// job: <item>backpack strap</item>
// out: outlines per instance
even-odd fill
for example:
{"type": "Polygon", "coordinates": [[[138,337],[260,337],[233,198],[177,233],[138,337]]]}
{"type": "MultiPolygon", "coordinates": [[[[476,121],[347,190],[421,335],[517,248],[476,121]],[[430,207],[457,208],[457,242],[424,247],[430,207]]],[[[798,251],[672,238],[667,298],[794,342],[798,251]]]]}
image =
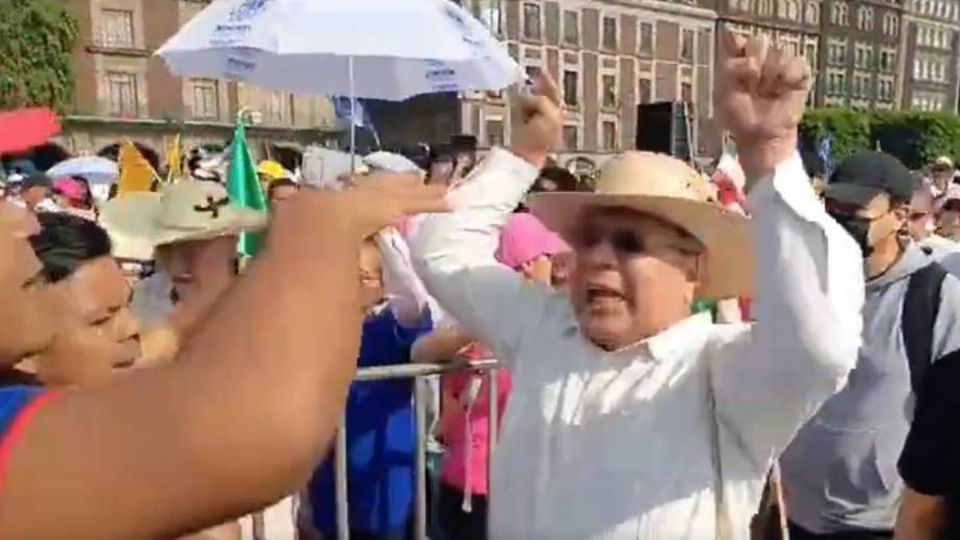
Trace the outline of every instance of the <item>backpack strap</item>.
{"type": "Polygon", "coordinates": [[[948,273],[938,262],[933,262],[925,267],[915,272],[910,276],[905,296],[903,301],[901,327],[910,372],[911,384],[914,394],[918,393],[926,371],[935,359],[933,355],[934,328],[941,302],[941,293],[943,282],[948,273]]]}

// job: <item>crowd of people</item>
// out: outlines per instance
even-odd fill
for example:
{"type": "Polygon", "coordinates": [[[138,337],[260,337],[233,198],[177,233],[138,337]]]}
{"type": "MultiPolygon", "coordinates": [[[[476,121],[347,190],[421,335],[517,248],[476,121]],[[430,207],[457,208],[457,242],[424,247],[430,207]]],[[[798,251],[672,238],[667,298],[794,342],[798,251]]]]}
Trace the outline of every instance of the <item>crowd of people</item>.
{"type": "Polygon", "coordinates": [[[712,178],[671,156],[631,151],[611,159],[588,188],[547,160],[562,133],[563,114],[556,84],[544,73],[519,100],[522,121],[509,148],[494,148],[482,159],[470,151],[436,152],[426,162],[389,151],[363,156],[325,189],[309,186],[274,161],[258,166],[270,212],[244,208],[231,199],[221,174],[193,165],[188,176],[150,190],[97,200],[83,177],[50,179],[36,170],[6,183],[0,209],[0,537],[5,540],[143,538],[233,539],[241,536],[238,518],[294,496],[298,539],[334,538],[339,528],[332,438],[344,418],[350,539],[412,539],[418,451],[411,379],[352,381],[358,367],[498,359],[493,375],[462,368],[433,382],[439,406],[429,434],[440,451],[430,488],[431,539],[874,539],[927,540],[960,538],[960,402],[954,389],[960,369],[960,193],[949,158],[937,159],[928,178],[913,174],[891,155],[870,151],[845,158],[821,186],[811,181],[797,152],[797,128],[811,84],[807,64],[783,49],[728,34],[717,70],[716,111],[737,145],[737,157],[723,156],[712,178]],[[241,235],[266,239],[254,258],[237,255],[241,235]],[[492,448],[490,411],[501,438],[492,448]]]}

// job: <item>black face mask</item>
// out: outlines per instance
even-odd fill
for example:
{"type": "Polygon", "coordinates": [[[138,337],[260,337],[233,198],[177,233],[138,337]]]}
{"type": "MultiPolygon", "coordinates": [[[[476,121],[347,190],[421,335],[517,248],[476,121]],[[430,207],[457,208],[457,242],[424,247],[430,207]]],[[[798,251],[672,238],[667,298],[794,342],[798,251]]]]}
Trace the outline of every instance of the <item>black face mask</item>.
{"type": "Polygon", "coordinates": [[[873,251],[873,247],[869,243],[869,232],[871,224],[871,220],[856,216],[832,213],[828,213],[856,242],[862,251],[865,259],[870,256],[873,251]]]}

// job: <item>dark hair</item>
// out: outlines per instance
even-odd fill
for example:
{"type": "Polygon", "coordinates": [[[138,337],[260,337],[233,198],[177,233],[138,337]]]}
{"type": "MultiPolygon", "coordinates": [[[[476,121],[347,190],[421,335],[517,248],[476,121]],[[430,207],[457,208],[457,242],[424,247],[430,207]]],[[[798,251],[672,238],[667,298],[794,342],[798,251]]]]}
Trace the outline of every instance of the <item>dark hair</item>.
{"type": "Polygon", "coordinates": [[[30,238],[31,245],[43,266],[42,273],[47,280],[54,283],[70,277],[83,263],[111,254],[111,241],[106,231],[94,222],[75,215],[64,213],[39,213],[37,218],[41,226],[41,231],[30,238]]]}
{"type": "Polygon", "coordinates": [[[282,178],[271,182],[268,188],[267,196],[268,200],[273,200],[274,196],[276,190],[283,187],[292,187],[299,190],[299,185],[291,180],[287,178],[282,178]]]}
{"type": "Polygon", "coordinates": [[[85,193],[83,201],[81,201],[85,206],[86,209],[93,209],[95,206],[91,187],[89,182],[86,178],[79,176],[73,176],[72,179],[81,184],[85,186],[85,193]]]}
{"type": "Polygon", "coordinates": [[[557,187],[556,191],[561,192],[574,192],[579,191],[581,187],[576,176],[567,170],[556,166],[548,166],[541,170],[538,180],[534,185],[532,191],[536,192],[543,191],[539,183],[539,179],[551,180],[557,187]]]}

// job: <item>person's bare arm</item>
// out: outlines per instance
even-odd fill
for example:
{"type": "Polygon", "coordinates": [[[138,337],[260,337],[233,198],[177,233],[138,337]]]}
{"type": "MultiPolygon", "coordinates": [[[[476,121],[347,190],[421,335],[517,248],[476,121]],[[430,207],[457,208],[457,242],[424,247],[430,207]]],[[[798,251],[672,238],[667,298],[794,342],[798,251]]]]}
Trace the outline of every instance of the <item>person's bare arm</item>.
{"type": "Polygon", "coordinates": [[[473,339],[463,331],[455,327],[437,329],[417,339],[412,348],[411,357],[413,363],[445,363],[454,360],[458,353],[471,343],[473,339]]]}
{"type": "Polygon", "coordinates": [[[225,522],[273,502],[304,484],[337,426],[354,371],[361,321],[357,274],[359,241],[408,212],[442,210],[441,192],[427,188],[407,188],[401,193],[388,194],[362,190],[338,193],[303,192],[287,202],[275,218],[265,251],[228,293],[190,339],[175,363],[138,372],[98,387],[68,391],[44,404],[21,434],[0,477],[0,538],[7,540],[95,540],[174,537],[225,522]]]}
{"type": "Polygon", "coordinates": [[[897,520],[894,540],[938,540],[943,538],[949,513],[944,497],[925,495],[906,487],[897,520]]]}

